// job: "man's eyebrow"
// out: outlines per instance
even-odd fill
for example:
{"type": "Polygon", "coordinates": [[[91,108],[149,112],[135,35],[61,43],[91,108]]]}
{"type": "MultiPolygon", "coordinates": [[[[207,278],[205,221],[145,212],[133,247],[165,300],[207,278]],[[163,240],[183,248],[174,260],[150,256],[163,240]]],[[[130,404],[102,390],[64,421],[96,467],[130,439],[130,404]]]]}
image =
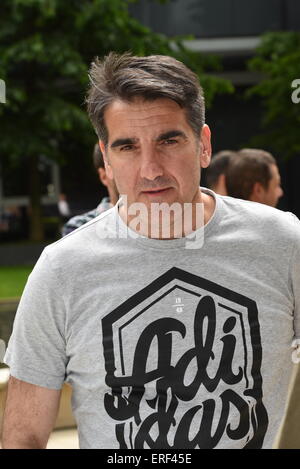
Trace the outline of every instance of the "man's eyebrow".
{"type": "Polygon", "coordinates": [[[131,138],[118,138],[120,139],[116,139],[110,146],[111,148],[115,148],[124,145],[129,145],[137,143],[137,139],[131,138]]]}
{"type": "Polygon", "coordinates": [[[186,134],[182,131],[176,130],[172,130],[167,132],[166,132],[159,135],[156,139],[156,141],[160,141],[170,139],[176,137],[182,137],[187,138],[186,134]]]}
{"type": "MultiPolygon", "coordinates": [[[[168,131],[161,134],[155,139],[157,142],[169,139],[176,137],[181,137],[186,138],[186,134],[182,131],[176,130],[170,130],[172,131],[168,131]]],[[[138,141],[138,139],[132,138],[119,138],[114,141],[110,146],[110,148],[115,148],[123,145],[127,145],[136,144],[138,141]]]]}

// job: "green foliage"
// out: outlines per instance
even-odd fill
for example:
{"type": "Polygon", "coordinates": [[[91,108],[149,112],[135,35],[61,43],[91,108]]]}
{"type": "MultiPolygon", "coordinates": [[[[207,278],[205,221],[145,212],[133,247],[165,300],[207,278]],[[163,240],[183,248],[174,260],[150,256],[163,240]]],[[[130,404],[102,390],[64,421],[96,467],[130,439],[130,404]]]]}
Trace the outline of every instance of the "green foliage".
{"type": "Polygon", "coordinates": [[[87,84],[87,69],[94,56],[102,56],[113,50],[120,52],[130,50],[137,55],[144,55],[152,53],[173,55],[179,58],[199,74],[206,92],[207,104],[211,103],[213,96],[217,93],[233,91],[229,83],[203,74],[204,69],[212,70],[217,68],[218,64],[214,59],[207,59],[185,49],[179,37],[173,41],[160,34],[155,34],[128,14],[128,2],[124,0],[69,0],[65,2],[58,0],[1,0],[0,31],[0,77],[6,81],[7,91],[7,104],[0,106],[0,119],[1,131],[0,150],[2,158],[14,158],[19,161],[24,159],[28,154],[43,154],[49,157],[60,160],[70,157],[66,153],[64,145],[65,138],[80,139],[82,145],[91,145],[94,138],[84,107],[84,97],[87,84]]]}
{"type": "Polygon", "coordinates": [[[0,298],[15,298],[20,297],[23,290],[28,277],[32,270],[32,267],[26,266],[15,266],[11,267],[7,266],[0,266],[0,298]]]}
{"type": "Polygon", "coordinates": [[[268,146],[269,148],[287,158],[300,153],[300,141],[299,137],[300,117],[300,104],[293,103],[292,98],[292,94],[294,90],[291,83],[296,79],[300,79],[300,33],[296,32],[276,32],[263,35],[261,45],[258,47],[256,56],[249,61],[249,69],[263,73],[263,80],[257,85],[248,90],[248,96],[257,95],[261,97],[263,108],[263,116],[262,125],[264,130],[263,134],[256,138],[256,144],[268,146]]]}

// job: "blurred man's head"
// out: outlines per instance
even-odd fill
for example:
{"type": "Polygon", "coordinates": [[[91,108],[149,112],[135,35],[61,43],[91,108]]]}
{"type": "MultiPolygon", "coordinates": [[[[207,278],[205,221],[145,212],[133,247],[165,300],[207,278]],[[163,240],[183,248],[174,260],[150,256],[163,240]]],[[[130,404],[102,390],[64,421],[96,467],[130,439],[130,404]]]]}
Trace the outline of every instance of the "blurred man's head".
{"type": "Polygon", "coordinates": [[[232,161],[226,175],[226,182],[227,192],[229,196],[261,203],[275,207],[279,199],[283,194],[280,176],[275,158],[269,153],[259,149],[244,149],[238,152],[238,157],[232,161]]]}
{"type": "Polygon", "coordinates": [[[233,158],[236,156],[236,152],[229,150],[225,150],[217,153],[213,155],[211,162],[206,172],[206,183],[207,187],[211,189],[215,192],[221,195],[227,195],[227,191],[225,179],[227,170],[231,160],[233,158]]]}
{"type": "Polygon", "coordinates": [[[99,143],[96,143],[94,147],[93,158],[94,167],[98,173],[100,180],[104,186],[106,186],[109,195],[110,201],[114,206],[119,199],[119,194],[115,183],[113,179],[108,178],[106,173],[105,166],[102,153],[99,146],[99,143]]]}

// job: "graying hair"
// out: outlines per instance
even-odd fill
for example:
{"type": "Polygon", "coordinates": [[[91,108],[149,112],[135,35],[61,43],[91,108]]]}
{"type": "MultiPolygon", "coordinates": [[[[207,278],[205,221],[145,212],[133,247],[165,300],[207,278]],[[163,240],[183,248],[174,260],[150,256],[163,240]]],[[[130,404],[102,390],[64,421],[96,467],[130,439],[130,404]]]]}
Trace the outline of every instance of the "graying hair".
{"type": "Polygon", "coordinates": [[[134,56],[128,52],[121,55],[112,52],[102,60],[98,58],[92,63],[89,72],[90,85],[88,91],[86,100],[89,117],[99,138],[106,146],[108,142],[108,133],[104,119],[104,113],[107,106],[116,100],[131,102],[134,98],[139,97],[147,101],[165,98],[175,101],[178,105],[186,111],[187,119],[197,138],[205,122],[205,106],[203,92],[196,74],[179,61],[169,56],[156,55],[144,57],[134,56]]]}

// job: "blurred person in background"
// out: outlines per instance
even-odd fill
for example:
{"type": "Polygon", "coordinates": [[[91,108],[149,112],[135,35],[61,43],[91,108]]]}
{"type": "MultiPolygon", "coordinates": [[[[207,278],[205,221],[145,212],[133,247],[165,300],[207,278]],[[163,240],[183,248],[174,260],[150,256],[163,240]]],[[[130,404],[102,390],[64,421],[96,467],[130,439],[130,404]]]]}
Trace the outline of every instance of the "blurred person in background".
{"type": "Polygon", "coordinates": [[[206,171],[206,186],[215,192],[220,195],[227,195],[227,191],[225,179],[227,170],[230,162],[232,158],[236,157],[236,152],[229,150],[223,150],[213,155],[211,162],[209,166],[206,171]]]}
{"type": "Polygon", "coordinates": [[[65,222],[69,219],[71,215],[71,211],[68,203],[66,194],[62,193],[60,195],[59,193],[58,208],[59,214],[61,218],[62,221],[65,222]]]}
{"type": "Polygon", "coordinates": [[[107,177],[103,158],[102,153],[99,146],[99,142],[94,145],[93,160],[94,166],[99,176],[100,181],[107,189],[108,193],[108,197],[104,197],[96,208],[90,211],[83,214],[72,217],[63,227],[62,232],[62,237],[68,234],[89,221],[93,219],[116,204],[118,200],[119,196],[117,188],[115,182],[107,177]]]}
{"type": "Polygon", "coordinates": [[[246,148],[238,151],[238,158],[234,158],[228,168],[226,175],[226,184],[227,194],[232,197],[257,202],[271,206],[276,208],[279,198],[283,196],[283,191],[281,187],[281,180],[277,164],[275,159],[270,153],[260,149],[250,149],[246,148]]]}

